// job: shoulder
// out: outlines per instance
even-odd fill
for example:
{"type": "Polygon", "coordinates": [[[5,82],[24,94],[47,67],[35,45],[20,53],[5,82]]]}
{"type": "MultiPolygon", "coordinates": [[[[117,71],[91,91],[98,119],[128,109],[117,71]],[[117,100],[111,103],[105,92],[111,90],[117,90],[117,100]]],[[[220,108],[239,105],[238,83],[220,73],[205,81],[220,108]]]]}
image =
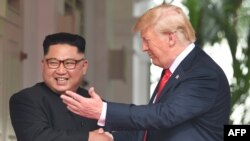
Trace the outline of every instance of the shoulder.
{"type": "Polygon", "coordinates": [[[222,68],[215,62],[213,58],[206,53],[199,45],[196,45],[192,52],[185,58],[181,64],[185,71],[186,70],[196,70],[200,72],[204,72],[214,74],[219,74],[223,73],[222,68]]]}
{"type": "Polygon", "coordinates": [[[220,66],[203,50],[199,47],[201,46],[196,45],[195,47],[189,54],[181,63],[179,67],[176,69],[177,73],[183,74],[184,76],[183,78],[202,81],[207,81],[212,80],[213,83],[220,82],[218,79],[223,79],[221,80],[226,81],[226,76],[224,72],[220,66]]]}
{"type": "Polygon", "coordinates": [[[13,94],[10,98],[10,100],[22,99],[25,100],[35,97],[38,98],[41,94],[43,90],[44,88],[45,90],[45,86],[44,83],[36,83],[36,84],[30,87],[25,88],[13,94]]]}

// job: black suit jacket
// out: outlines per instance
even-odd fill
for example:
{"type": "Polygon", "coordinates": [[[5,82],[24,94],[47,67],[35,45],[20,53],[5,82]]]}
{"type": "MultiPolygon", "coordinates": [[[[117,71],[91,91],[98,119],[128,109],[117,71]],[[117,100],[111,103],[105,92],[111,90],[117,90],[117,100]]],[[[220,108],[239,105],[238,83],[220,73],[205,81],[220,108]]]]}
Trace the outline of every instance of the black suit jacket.
{"type": "MultiPolygon", "coordinates": [[[[139,106],[113,103],[109,102],[107,106],[106,126],[108,126],[113,130],[121,131],[122,130],[136,130],[133,132],[113,132],[115,141],[123,141],[127,140],[134,141],[143,141],[143,131],[147,129],[148,131],[148,141],[223,141],[223,126],[228,123],[230,110],[230,91],[228,81],[223,71],[203,50],[196,46],[181,63],[176,69],[162,91],[159,99],[154,105],[152,102],[154,98],[151,98],[149,105],[143,105],[139,106]],[[135,132],[141,130],[141,132],[135,132]]],[[[156,96],[156,91],[155,91],[152,97],[156,96]]]]}
{"type": "MultiPolygon", "coordinates": [[[[60,98],[60,95],[53,92],[43,83],[39,83],[34,86],[30,88],[25,89],[13,95],[10,99],[10,115],[12,124],[17,137],[17,141],[88,141],[88,132],[98,128],[97,123],[98,121],[80,117],[74,114],[67,110],[66,106],[60,98]]],[[[89,97],[88,93],[85,89],[79,88],[77,92],[78,93],[85,97],[89,97]]]]}

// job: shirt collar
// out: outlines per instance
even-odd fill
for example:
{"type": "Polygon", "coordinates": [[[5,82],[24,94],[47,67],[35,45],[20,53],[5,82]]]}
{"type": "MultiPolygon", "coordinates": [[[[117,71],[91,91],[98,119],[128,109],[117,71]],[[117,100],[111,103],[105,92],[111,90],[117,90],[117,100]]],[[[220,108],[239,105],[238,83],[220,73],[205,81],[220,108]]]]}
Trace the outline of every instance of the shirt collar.
{"type": "Polygon", "coordinates": [[[177,57],[174,61],[172,65],[171,65],[169,69],[170,69],[171,73],[173,73],[179,65],[189,53],[193,50],[195,46],[194,43],[192,43],[188,45],[187,48],[182,51],[177,57]]]}

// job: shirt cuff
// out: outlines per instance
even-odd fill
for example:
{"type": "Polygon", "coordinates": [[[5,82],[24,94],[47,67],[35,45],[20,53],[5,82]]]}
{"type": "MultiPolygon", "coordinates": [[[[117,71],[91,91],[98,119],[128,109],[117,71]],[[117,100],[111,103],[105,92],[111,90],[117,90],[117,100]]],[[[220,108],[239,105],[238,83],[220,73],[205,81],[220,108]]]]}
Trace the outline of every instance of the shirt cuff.
{"type": "Polygon", "coordinates": [[[107,103],[105,102],[103,102],[102,108],[102,112],[97,124],[100,126],[105,126],[106,115],[107,111],[107,103]]]}

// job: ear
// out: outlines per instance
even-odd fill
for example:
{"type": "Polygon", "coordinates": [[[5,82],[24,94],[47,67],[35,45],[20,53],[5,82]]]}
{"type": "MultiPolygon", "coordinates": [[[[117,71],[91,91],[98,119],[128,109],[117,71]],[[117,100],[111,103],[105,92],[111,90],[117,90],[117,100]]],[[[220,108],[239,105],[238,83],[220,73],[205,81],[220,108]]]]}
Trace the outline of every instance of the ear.
{"type": "Polygon", "coordinates": [[[175,32],[170,32],[168,33],[169,43],[170,47],[174,46],[176,43],[176,36],[175,32]]]}
{"type": "Polygon", "coordinates": [[[86,75],[88,67],[88,61],[86,60],[84,60],[83,64],[82,68],[83,66],[82,71],[83,75],[86,75]]]}
{"type": "Polygon", "coordinates": [[[46,62],[44,58],[41,60],[41,67],[43,67],[44,66],[46,62]]]}

